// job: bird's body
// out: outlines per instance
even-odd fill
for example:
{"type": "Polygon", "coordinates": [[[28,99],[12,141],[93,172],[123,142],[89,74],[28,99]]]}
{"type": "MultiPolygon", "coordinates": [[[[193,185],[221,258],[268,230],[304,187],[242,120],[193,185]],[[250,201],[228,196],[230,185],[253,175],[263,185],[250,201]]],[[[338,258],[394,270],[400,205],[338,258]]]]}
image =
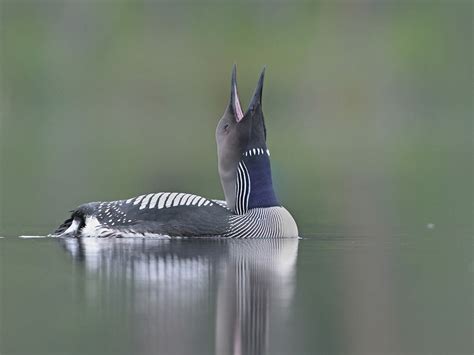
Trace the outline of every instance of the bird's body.
{"type": "Polygon", "coordinates": [[[226,201],[215,200],[188,193],[168,192],[152,193],[128,199],[109,202],[95,202],[84,204],[73,210],[70,218],[57,228],[53,235],[64,237],[216,237],[239,238],[269,238],[298,237],[298,231],[295,221],[289,212],[279,204],[273,189],[270,165],[270,153],[266,146],[266,131],[261,108],[261,100],[263,81],[263,72],[248,110],[244,116],[238,99],[234,67],[232,78],[230,103],[216,130],[216,137],[218,145],[219,172],[226,201]]]}
{"type": "Polygon", "coordinates": [[[222,236],[225,232],[232,212],[220,203],[193,194],[161,192],[162,193],[152,193],[124,200],[105,202],[93,202],[82,205],[72,212],[72,223],[67,222],[65,226],[59,228],[56,234],[66,227],[71,230],[65,229],[63,233],[74,234],[80,229],[82,236],[93,237],[106,237],[110,236],[123,237],[143,236],[148,237],[192,236],[201,237],[222,236]]]}
{"type": "Polygon", "coordinates": [[[95,237],[157,237],[161,238],[182,237],[186,238],[193,237],[259,238],[280,238],[289,235],[297,235],[296,225],[291,215],[284,207],[278,206],[251,209],[247,213],[240,215],[234,213],[226,207],[225,201],[207,199],[193,194],[161,192],[136,197],[124,200],[105,202],[93,202],[82,205],[72,212],[71,218],[67,220],[53,233],[65,237],[72,236],[95,237]]]}

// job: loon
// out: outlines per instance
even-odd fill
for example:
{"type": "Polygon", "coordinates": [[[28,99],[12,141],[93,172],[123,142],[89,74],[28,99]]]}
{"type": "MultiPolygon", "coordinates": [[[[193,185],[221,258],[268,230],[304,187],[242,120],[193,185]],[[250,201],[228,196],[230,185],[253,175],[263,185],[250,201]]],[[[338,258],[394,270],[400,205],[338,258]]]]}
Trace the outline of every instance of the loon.
{"type": "Polygon", "coordinates": [[[231,79],[231,93],[229,103],[216,128],[216,136],[218,159],[218,170],[226,201],[211,199],[189,193],[173,192],[151,193],[123,200],[107,202],[93,202],[84,204],[73,210],[71,216],[56,229],[51,236],[60,237],[221,237],[230,238],[287,238],[298,237],[298,228],[292,216],[278,201],[273,188],[270,163],[270,153],[266,144],[266,130],[262,108],[262,95],[265,72],[265,67],[261,72],[255,92],[245,113],[242,110],[237,90],[236,69],[234,64],[231,79]]]}

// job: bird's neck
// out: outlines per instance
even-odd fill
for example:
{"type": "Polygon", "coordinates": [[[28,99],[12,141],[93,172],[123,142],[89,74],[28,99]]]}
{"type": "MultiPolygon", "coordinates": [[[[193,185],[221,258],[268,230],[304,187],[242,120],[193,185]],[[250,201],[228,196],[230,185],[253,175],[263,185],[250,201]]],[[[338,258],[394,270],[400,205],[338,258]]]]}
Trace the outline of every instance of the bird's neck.
{"type": "Polygon", "coordinates": [[[238,165],[237,169],[235,187],[236,191],[235,195],[234,212],[238,214],[245,214],[249,209],[266,207],[279,206],[273,187],[269,154],[268,150],[264,149],[252,149],[244,153],[238,165]]]}

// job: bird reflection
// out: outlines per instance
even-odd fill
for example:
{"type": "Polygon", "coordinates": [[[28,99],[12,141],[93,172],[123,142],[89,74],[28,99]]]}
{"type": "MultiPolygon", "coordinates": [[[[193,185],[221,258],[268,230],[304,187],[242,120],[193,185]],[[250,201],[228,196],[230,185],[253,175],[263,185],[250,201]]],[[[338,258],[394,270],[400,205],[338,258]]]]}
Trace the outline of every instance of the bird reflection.
{"type": "Polygon", "coordinates": [[[98,303],[105,317],[122,317],[130,323],[131,335],[137,353],[176,354],[264,354],[268,352],[272,338],[272,328],[285,323],[293,294],[298,244],[298,239],[225,240],[219,239],[180,240],[68,238],[59,240],[61,244],[85,272],[83,290],[88,302],[98,303]]]}

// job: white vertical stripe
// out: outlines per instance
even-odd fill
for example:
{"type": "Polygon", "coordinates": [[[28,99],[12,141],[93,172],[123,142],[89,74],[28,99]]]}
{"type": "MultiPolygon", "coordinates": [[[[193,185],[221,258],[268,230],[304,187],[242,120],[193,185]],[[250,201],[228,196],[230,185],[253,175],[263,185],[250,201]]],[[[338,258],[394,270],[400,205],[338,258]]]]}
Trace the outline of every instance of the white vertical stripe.
{"type": "Polygon", "coordinates": [[[150,202],[149,208],[152,209],[156,206],[156,203],[158,199],[161,195],[163,193],[158,193],[154,195],[150,202]]]}
{"type": "Polygon", "coordinates": [[[242,166],[243,162],[240,162],[238,166],[236,184],[237,182],[236,191],[236,205],[235,210],[237,214],[242,214],[246,212],[245,205],[245,197],[247,190],[247,184],[242,166]]]}
{"type": "Polygon", "coordinates": [[[235,190],[235,202],[234,209],[235,213],[239,215],[241,214],[240,209],[240,193],[242,184],[240,174],[240,166],[239,164],[237,171],[236,183],[235,190]]]}
{"type": "Polygon", "coordinates": [[[182,205],[186,205],[188,198],[189,200],[190,194],[184,194],[184,195],[181,200],[180,203],[182,205]]]}
{"type": "Polygon", "coordinates": [[[177,194],[178,193],[171,193],[168,198],[166,202],[165,207],[170,207],[172,205],[173,201],[177,194]]]}
{"type": "Polygon", "coordinates": [[[246,203],[246,212],[248,209],[249,199],[251,191],[251,182],[249,173],[244,163],[244,167],[248,183],[248,192],[246,198],[245,205],[246,203]]]}
{"type": "Polygon", "coordinates": [[[192,200],[194,199],[194,195],[189,195],[186,201],[186,204],[187,206],[191,204],[192,200]]]}
{"type": "Polygon", "coordinates": [[[145,195],[143,195],[136,197],[136,198],[133,204],[134,205],[135,205],[139,204],[141,200],[142,200],[145,195]]]}
{"type": "Polygon", "coordinates": [[[157,206],[158,210],[159,209],[163,208],[164,206],[165,201],[169,194],[170,193],[162,193],[160,197],[159,198],[157,206]]]}
{"type": "Polygon", "coordinates": [[[247,181],[246,181],[242,167],[242,165],[239,165],[239,174],[241,183],[241,187],[239,197],[239,204],[240,209],[239,213],[242,214],[246,213],[245,204],[245,197],[247,190],[247,181]]]}
{"type": "Polygon", "coordinates": [[[180,202],[184,194],[185,193],[178,193],[178,194],[174,200],[173,202],[173,206],[179,206],[180,204],[180,202]]]}
{"type": "Polygon", "coordinates": [[[141,203],[139,210],[140,208],[140,210],[145,208],[147,205],[150,199],[154,194],[149,194],[144,198],[143,199],[141,203]]]}
{"type": "Polygon", "coordinates": [[[192,200],[191,204],[194,205],[198,204],[197,203],[200,199],[200,197],[199,196],[195,196],[192,200]]]}

